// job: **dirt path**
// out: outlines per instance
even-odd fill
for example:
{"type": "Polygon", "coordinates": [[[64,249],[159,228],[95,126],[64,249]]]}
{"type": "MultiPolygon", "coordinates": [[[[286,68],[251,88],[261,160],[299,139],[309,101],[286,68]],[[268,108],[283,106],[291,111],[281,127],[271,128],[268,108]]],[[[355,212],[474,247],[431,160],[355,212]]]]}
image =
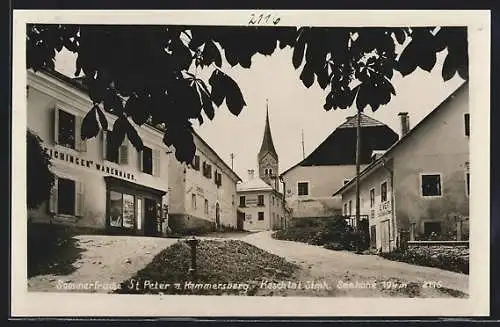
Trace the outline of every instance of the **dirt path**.
{"type": "Polygon", "coordinates": [[[145,267],[153,258],[157,254],[177,241],[177,239],[156,238],[148,237],[113,236],[91,235],[82,235],[74,237],[78,240],[77,246],[83,250],[80,259],[73,263],[76,270],[70,274],[61,276],[51,275],[40,275],[28,279],[28,291],[96,292],[103,293],[108,292],[119,283],[129,278],[138,271],[145,267]]]}
{"type": "MultiPolygon", "coordinates": [[[[288,260],[299,265],[303,268],[298,278],[305,284],[309,283],[312,288],[316,287],[316,295],[331,296],[392,296],[415,297],[467,297],[469,280],[468,275],[456,273],[435,268],[417,266],[385,259],[375,255],[360,255],[345,251],[333,251],[317,246],[296,242],[276,240],[271,237],[272,232],[261,232],[246,236],[241,240],[274,254],[284,257],[288,260]],[[370,288],[376,281],[377,289],[370,288]]],[[[311,294],[311,289],[301,293],[311,294]]],[[[290,295],[298,292],[285,292],[290,295]]]]}

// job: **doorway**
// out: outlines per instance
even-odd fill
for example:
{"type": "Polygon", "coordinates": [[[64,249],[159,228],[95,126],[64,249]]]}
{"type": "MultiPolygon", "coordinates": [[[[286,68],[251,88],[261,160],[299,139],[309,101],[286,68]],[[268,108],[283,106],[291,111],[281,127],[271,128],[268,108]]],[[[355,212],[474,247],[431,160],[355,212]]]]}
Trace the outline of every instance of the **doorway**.
{"type": "Polygon", "coordinates": [[[219,229],[220,227],[220,208],[219,203],[216,203],[216,219],[215,223],[216,225],[216,229],[219,229]]]}
{"type": "Polygon", "coordinates": [[[380,233],[381,242],[382,252],[389,252],[390,250],[390,229],[389,220],[384,220],[386,221],[381,222],[381,235],[380,233]]]}
{"type": "Polygon", "coordinates": [[[156,236],[157,234],[157,203],[154,199],[145,198],[145,211],[144,230],[144,234],[147,236],[156,236]]]}

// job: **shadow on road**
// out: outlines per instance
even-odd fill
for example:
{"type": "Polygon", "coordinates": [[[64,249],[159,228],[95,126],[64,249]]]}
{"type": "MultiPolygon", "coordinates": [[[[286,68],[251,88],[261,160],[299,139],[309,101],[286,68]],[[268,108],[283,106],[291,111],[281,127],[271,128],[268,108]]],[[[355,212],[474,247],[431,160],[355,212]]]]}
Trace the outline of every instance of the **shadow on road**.
{"type": "Polygon", "coordinates": [[[58,275],[68,275],[78,269],[72,265],[82,257],[82,252],[86,251],[78,246],[78,240],[73,236],[77,236],[64,226],[45,224],[28,223],[28,230],[27,259],[28,278],[40,275],[45,275],[49,274],[58,275]]]}

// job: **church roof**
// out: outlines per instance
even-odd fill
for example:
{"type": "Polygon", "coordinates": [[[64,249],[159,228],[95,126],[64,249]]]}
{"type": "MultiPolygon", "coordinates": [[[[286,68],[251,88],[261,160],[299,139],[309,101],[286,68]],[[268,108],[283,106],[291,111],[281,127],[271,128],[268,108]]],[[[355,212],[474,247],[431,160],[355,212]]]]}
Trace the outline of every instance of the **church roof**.
{"type": "Polygon", "coordinates": [[[270,126],[268,109],[267,108],[266,115],[266,119],[264,132],[263,139],[260,150],[258,154],[259,159],[260,158],[268,152],[272,154],[277,158],[279,157],[278,156],[273,143],[270,126]]]}
{"type": "Polygon", "coordinates": [[[246,191],[272,191],[273,189],[271,186],[261,179],[257,177],[253,178],[237,184],[237,192],[246,191]]]}

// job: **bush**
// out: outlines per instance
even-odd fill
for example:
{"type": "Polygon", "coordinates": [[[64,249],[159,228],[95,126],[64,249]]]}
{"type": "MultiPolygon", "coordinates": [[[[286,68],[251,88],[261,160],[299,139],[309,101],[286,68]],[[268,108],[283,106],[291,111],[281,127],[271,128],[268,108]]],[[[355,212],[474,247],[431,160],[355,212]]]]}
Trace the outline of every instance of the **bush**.
{"type": "Polygon", "coordinates": [[[366,250],[369,246],[369,238],[363,233],[352,229],[347,223],[343,217],[334,217],[330,218],[304,218],[298,219],[294,222],[293,226],[286,229],[275,232],[272,236],[277,239],[301,242],[313,245],[319,245],[332,250],[340,249],[341,250],[366,250]]]}
{"type": "Polygon", "coordinates": [[[381,256],[390,260],[409,263],[422,266],[433,267],[460,273],[469,274],[469,257],[447,254],[436,255],[432,256],[418,253],[414,251],[397,249],[395,251],[387,253],[380,253],[381,256]]]}

